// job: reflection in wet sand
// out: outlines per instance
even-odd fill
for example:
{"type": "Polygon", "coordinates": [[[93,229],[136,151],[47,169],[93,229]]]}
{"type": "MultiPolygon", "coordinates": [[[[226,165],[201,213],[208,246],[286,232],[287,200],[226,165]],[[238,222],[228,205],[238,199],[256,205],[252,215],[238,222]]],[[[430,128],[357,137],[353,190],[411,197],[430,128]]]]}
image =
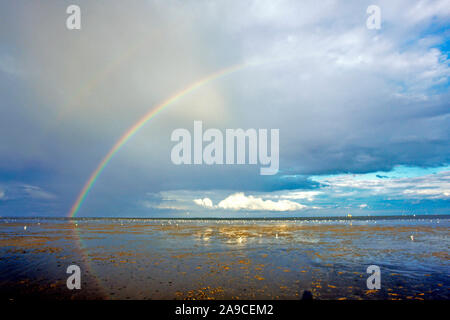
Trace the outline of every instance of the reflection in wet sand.
{"type": "Polygon", "coordinates": [[[40,220],[0,219],[0,296],[10,298],[31,297],[35,296],[61,299],[299,299],[308,291],[316,299],[449,299],[449,249],[448,233],[450,222],[448,218],[437,219],[348,221],[344,220],[165,220],[121,219],[40,220]],[[65,287],[66,269],[69,264],[78,264],[83,270],[82,290],[70,291],[65,287]],[[373,264],[380,266],[382,273],[382,289],[369,291],[366,286],[366,267],[373,264]]]}

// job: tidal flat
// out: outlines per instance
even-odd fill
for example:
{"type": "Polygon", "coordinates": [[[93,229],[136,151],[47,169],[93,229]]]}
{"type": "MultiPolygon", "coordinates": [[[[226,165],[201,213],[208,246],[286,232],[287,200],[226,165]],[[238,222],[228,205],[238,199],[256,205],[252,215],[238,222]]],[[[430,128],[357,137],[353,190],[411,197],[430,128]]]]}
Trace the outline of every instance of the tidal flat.
{"type": "Polygon", "coordinates": [[[266,219],[262,220],[192,219],[98,219],[0,218],[0,295],[2,299],[171,299],[301,299],[306,291],[315,299],[343,300],[348,299],[449,299],[450,273],[449,233],[450,216],[416,218],[411,217],[356,219],[266,219]],[[74,264],[81,268],[81,290],[69,290],[66,285],[68,266],[74,264]],[[378,265],[381,271],[381,288],[377,290],[368,289],[366,281],[370,275],[366,271],[369,265],[378,265]]]}

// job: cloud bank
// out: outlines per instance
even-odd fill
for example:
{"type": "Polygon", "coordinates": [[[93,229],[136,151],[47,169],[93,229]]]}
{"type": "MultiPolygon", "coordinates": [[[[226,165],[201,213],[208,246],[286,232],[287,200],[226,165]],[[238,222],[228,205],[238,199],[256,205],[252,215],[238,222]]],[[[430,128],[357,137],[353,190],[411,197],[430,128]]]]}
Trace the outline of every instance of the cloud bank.
{"type": "Polygon", "coordinates": [[[222,200],[215,206],[214,206],[210,198],[198,199],[192,200],[198,205],[207,208],[218,208],[228,210],[257,211],[293,211],[305,209],[307,206],[292,201],[286,200],[273,201],[271,200],[264,200],[261,198],[252,196],[252,195],[247,196],[243,193],[235,193],[222,200]]]}
{"type": "Polygon", "coordinates": [[[444,171],[434,174],[417,177],[384,179],[378,178],[370,178],[355,176],[338,176],[322,180],[322,182],[328,190],[324,191],[337,196],[344,194],[345,197],[350,192],[360,195],[370,196],[385,196],[391,199],[396,198],[421,199],[450,199],[450,171],[444,171]]]}

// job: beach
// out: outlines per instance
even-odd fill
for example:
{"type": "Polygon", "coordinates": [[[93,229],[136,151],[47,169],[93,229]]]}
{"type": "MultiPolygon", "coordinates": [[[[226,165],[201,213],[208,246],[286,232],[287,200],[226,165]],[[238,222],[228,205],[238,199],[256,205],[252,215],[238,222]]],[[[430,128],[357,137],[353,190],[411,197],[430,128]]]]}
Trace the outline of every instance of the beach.
{"type": "Polygon", "coordinates": [[[279,299],[298,300],[308,293],[315,299],[351,300],[370,299],[402,299],[407,300],[450,299],[449,237],[450,217],[446,216],[420,217],[333,219],[127,219],[100,219],[0,218],[0,298],[17,300],[30,298],[51,299],[279,299]],[[81,268],[81,290],[69,290],[66,285],[68,266],[74,264],[81,268]],[[377,290],[367,288],[367,268],[371,265],[379,266],[381,273],[381,288],[377,290]]]}

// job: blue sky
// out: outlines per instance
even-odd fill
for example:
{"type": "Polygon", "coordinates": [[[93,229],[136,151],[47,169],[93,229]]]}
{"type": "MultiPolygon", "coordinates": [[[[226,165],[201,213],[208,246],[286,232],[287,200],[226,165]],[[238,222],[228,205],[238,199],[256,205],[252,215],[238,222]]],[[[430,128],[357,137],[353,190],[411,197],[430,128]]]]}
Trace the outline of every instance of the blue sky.
{"type": "Polygon", "coordinates": [[[99,177],[79,211],[78,216],[223,217],[370,215],[409,214],[442,214],[450,212],[450,174],[449,35],[450,7],[446,1],[376,1],[381,10],[381,30],[368,30],[366,25],[368,1],[213,1],[135,1],[124,6],[120,1],[16,1],[0,3],[0,110],[0,216],[66,216],[91,173],[123,133],[152,108],[186,86],[213,72],[233,65],[247,63],[251,66],[214,81],[185,96],[152,119],[117,153],[99,177]],[[192,129],[194,120],[201,120],[207,128],[273,128],[280,129],[280,172],[273,176],[259,176],[259,166],[176,166],[170,161],[171,132],[178,128],[192,129]],[[82,16],[82,29],[69,31],[65,28],[66,9],[69,4],[79,4],[82,16]]]}

